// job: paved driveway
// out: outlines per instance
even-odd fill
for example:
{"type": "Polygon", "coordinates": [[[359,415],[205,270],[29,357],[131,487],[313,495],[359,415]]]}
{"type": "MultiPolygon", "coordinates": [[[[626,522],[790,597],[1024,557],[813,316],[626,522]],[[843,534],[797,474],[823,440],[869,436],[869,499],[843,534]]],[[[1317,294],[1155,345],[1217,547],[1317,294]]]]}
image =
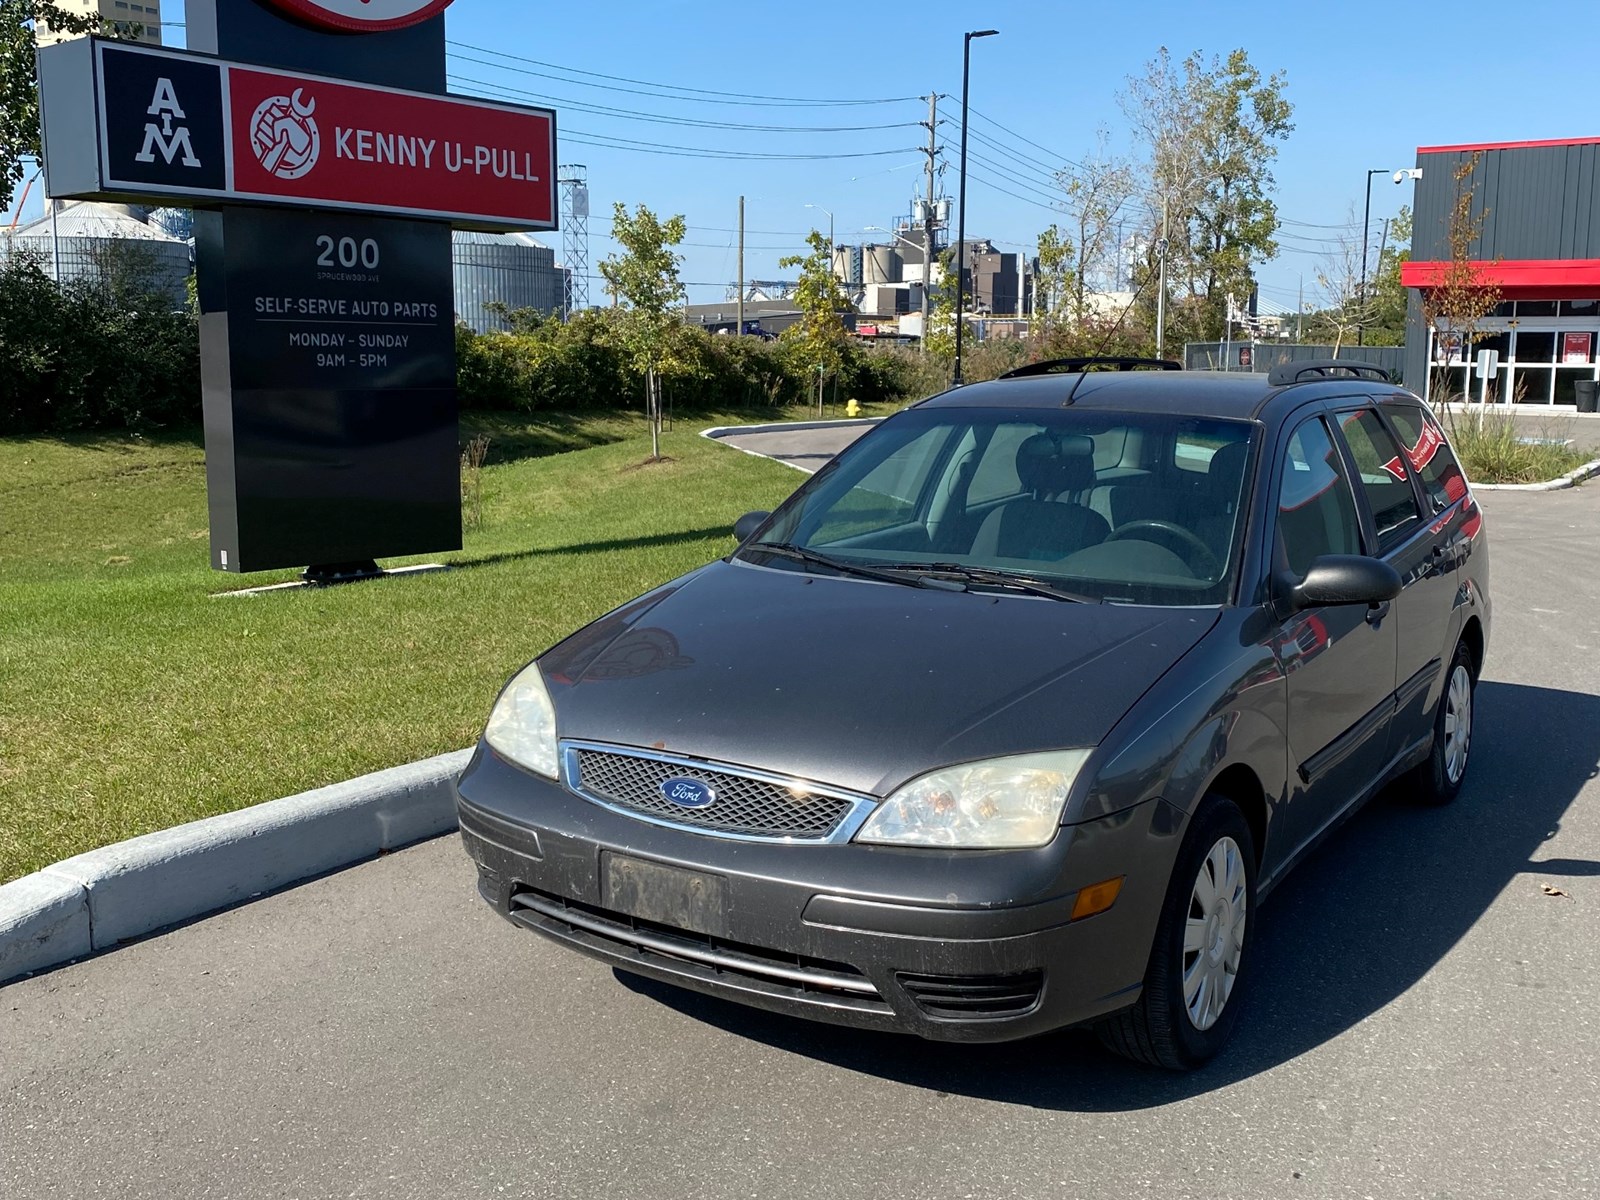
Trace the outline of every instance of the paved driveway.
{"type": "Polygon", "coordinates": [[[873,422],[863,421],[793,429],[768,429],[752,432],[723,434],[717,439],[737,449],[775,459],[810,473],[814,472],[872,427],[873,422]]]}
{"type": "Polygon", "coordinates": [[[1600,486],[1565,493],[1489,495],[1498,621],[1480,701],[1474,776],[1455,807],[1429,812],[1382,800],[1356,818],[1278,892],[1263,913],[1256,989],[1235,1045],[1206,1071],[1182,1078],[1133,1067],[1072,1032],[1009,1047],[945,1047],[812,1025],[625,978],[501,923],[474,896],[472,870],[453,837],[437,840],[80,964],[0,989],[0,1197],[30,1197],[907,1197],[1578,1198],[1600,1193],[1600,623],[1600,486]]]}

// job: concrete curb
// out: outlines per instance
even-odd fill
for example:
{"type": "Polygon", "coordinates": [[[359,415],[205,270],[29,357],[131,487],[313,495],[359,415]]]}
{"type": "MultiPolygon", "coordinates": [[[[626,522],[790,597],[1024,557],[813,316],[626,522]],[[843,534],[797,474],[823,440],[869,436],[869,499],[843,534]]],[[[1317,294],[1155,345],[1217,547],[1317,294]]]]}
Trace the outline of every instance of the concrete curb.
{"type": "Polygon", "coordinates": [[[1600,474],[1600,459],[1596,459],[1554,480],[1528,484],[1472,484],[1473,491],[1552,491],[1570,488],[1588,479],[1600,474]]]}
{"type": "Polygon", "coordinates": [[[456,827],[454,781],[472,754],[464,749],[122,842],[67,859],[0,887],[0,983],[106,949],[161,928],[244,902],[261,894],[445,832],[456,827]]]}

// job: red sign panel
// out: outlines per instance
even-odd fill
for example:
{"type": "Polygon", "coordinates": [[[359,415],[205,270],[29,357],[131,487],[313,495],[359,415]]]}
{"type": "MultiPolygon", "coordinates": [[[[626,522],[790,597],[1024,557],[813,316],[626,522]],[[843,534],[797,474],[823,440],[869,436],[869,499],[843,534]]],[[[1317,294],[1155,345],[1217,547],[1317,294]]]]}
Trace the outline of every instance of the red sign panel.
{"type": "Polygon", "coordinates": [[[1563,339],[1562,363],[1567,364],[1576,364],[1587,365],[1590,361],[1592,334],[1588,332],[1565,332],[1563,339]]]}
{"type": "Polygon", "coordinates": [[[505,220],[543,227],[554,227],[554,121],[551,113],[456,98],[406,92],[239,66],[228,67],[231,190],[243,194],[367,209],[403,208],[408,212],[505,220]]]}
{"type": "Polygon", "coordinates": [[[422,22],[443,11],[453,0],[268,0],[275,6],[310,24],[347,32],[376,32],[404,27],[422,22]]]}
{"type": "Polygon", "coordinates": [[[554,112],[471,98],[409,91],[234,63],[188,52],[89,39],[47,47],[40,58],[51,194],[67,198],[158,199],[201,206],[244,201],[441,219],[462,226],[495,230],[556,228],[556,133],[554,112]],[[74,102],[92,88],[96,110],[87,135],[74,102]]]}

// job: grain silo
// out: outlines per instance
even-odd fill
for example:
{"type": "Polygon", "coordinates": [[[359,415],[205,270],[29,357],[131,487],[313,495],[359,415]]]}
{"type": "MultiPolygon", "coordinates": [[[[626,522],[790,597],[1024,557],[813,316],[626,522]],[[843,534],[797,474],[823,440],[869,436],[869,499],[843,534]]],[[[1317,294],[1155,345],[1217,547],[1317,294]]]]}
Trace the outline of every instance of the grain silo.
{"type": "Polygon", "coordinates": [[[456,317],[480,333],[507,329],[508,323],[496,309],[503,305],[506,310],[530,309],[543,314],[560,313],[564,307],[565,287],[564,271],[555,267],[554,251],[528,233],[495,234],[458,231],[453,234],[453,269],[456,317]]]}
{"type": "Polygon", "coordinates": [[[880,245],[868,244],[862,248],[863,260],[862,284],[867,285],[897,283],[900,279],[900,269],[899,256],[892,245],[880,245]]]}
{"type": "Polygon", "coordinates": [[[104,280],[113,275],[137,274],[139,285],[163,297],[175,310],[186,305],[186,280],[192,269],[191,245],[147,222],[136,208],[90,202],[47,201],[45,215],[11,231],[3,240],[5,254],[27,254],[45,274],[64,283],[76,280],[104,280]]]}

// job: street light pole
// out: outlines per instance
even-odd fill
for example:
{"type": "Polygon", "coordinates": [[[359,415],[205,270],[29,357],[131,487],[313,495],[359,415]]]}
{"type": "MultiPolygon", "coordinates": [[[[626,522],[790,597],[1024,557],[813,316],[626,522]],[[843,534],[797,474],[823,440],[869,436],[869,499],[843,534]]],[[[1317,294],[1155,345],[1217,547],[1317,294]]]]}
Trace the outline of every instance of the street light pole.
{"type": "Polygon", "coordinates": [[[1370,226],[1371,184],[1374,175],[1388,174],[1390,170],[1386,169],[1371,169],[1367,170],[1360,281],[1357,304],[1358,330],[1358,346],[1364,345],[1364,331],[1367,278],[1367,262],[1370,226]]]}
{"type": "Polygon", "coordinates": [[[831,275],[834,270],[834,251],[835,247],[834,236],[834,214],[830,211],[817,204],[806,203],[805,207],[809,209],[816,209],[825,213],[829,218],[829,269],[831,275]]]}
{"type": "Polygon", "coordinates": [[[956,254],[957,287],[955,309],[955,352],[952,385],[957,387],[963,385],[962,368],[962,349],[964,325],[965,223],[968,131],[968,109],[970,70],[970,43],[974,38],[995,36],[998,30],[967,31],[964,35],[960,166],[959,173],[958,227],[956,254]]]}

